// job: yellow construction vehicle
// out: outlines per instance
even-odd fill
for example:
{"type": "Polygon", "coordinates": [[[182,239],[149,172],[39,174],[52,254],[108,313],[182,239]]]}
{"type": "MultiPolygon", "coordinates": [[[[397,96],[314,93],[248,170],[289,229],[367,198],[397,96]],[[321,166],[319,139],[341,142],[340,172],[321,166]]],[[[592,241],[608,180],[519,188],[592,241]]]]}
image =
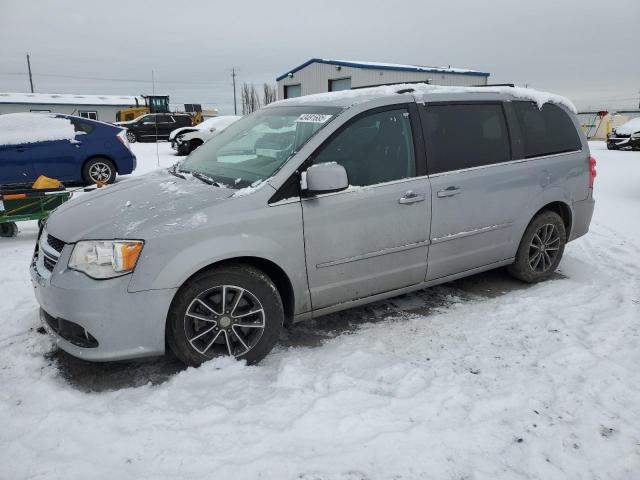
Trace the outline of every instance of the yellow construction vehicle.
{"type": "Polygon", "coordinates": [[[144,114],[151,113],[169,113],[169,96],[148,96],[142,95],[145,104],[140,106],[136,97],[136,107],[130,107],[119,110],[116,114],[116,121],[130,121],[144,114]]]}
{"type": "MultiPolygon", "coordinates": [[[[116,121],[120,122],[133,120],[141,115],[151,113],[171,113],[169,107],[169,96],[164,96],[151,95],[149,96],[141,95],[145,103],[144,105],[139,105],[136,97],[136,107],[130,107],[119,110],[116,114],[116,121]]],[[[201,123],[203,119],[201,104],[184,104],[184,112],[177,111],[173,113],[187,113],[192,117],[194,125],[201,123]]]]}

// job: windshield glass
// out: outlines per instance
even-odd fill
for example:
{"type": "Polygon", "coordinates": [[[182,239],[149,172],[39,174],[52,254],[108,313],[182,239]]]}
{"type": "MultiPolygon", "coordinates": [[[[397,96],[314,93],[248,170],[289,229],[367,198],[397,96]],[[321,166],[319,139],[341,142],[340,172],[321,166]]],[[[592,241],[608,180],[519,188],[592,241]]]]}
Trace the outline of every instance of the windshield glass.
{"type": "Polygon", "coordinates": [[[235,122],[196,150],[178,167],[180,172],[190,172],[204,175],[213,181],[235,188],[243,188],[255,183],[269,178],[311,137],[330,122],[341,109],[333,107],[290,106],[265,108],[235,122]]]}

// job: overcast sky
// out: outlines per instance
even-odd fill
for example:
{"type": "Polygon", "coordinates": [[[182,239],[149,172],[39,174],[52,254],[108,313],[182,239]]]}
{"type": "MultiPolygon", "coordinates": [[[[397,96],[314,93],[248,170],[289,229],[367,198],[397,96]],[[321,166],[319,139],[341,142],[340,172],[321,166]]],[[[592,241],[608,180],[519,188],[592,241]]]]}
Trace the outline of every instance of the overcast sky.
{"type": "Polygon", "coordinates": [[[36,92],[51,93],[119,94],[151,94],[151,70],[155,72],[156,92],[170,94],[172,103],[212,103],[224,113],[232,112],[231,67],[236,66],[239,82],[275,83],[275,77],[313,57],[318,57],[468,68],[491,72],[490,83],[515,83],[567,95],[581,108],[638,108],[640,92],[640,0],[618,0],[609,4],[600,0],[489,0],[400,0],[239,1],[169,0],[50,1],[0,0],[0,91],[26,92],[29,88],[25,56],[30,51],[36,92]]]}

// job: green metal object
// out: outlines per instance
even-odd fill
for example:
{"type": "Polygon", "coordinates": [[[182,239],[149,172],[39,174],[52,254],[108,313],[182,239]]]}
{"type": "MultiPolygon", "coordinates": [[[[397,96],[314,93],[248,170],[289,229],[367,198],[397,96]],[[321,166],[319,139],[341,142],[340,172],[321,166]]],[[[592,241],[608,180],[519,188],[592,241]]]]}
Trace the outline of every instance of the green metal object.
{"type": "Polygon", "coordinates": [[[5,192],[0,195],[0,224],[5,223],[32,220],[40,220],[46,218],[50,212],[71,198],[72,193],[67,191],[39,191],[20,192],[5,192]]]}

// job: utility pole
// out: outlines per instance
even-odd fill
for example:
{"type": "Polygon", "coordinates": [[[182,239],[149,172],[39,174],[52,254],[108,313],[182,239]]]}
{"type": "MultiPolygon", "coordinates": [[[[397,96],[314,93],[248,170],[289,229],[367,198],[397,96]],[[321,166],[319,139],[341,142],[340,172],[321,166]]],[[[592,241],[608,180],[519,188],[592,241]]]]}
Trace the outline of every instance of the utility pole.
{"type": "Polygon", "coordinates": [[[234,115],[237,115],[237,110],[236,91],[236,84],[235,80],[236,78],[235,67],[233,67],[232,70],[233,89],[234,101],[234,115]]]}
{"type": "Polygon", "coordinates": [[[33,84],[32,75],[30,64],[30,56],[28,52],[26,55],[28,67],[29,80],[30,82],[31,93],[34,93],[34,88],[33,84]]]}

